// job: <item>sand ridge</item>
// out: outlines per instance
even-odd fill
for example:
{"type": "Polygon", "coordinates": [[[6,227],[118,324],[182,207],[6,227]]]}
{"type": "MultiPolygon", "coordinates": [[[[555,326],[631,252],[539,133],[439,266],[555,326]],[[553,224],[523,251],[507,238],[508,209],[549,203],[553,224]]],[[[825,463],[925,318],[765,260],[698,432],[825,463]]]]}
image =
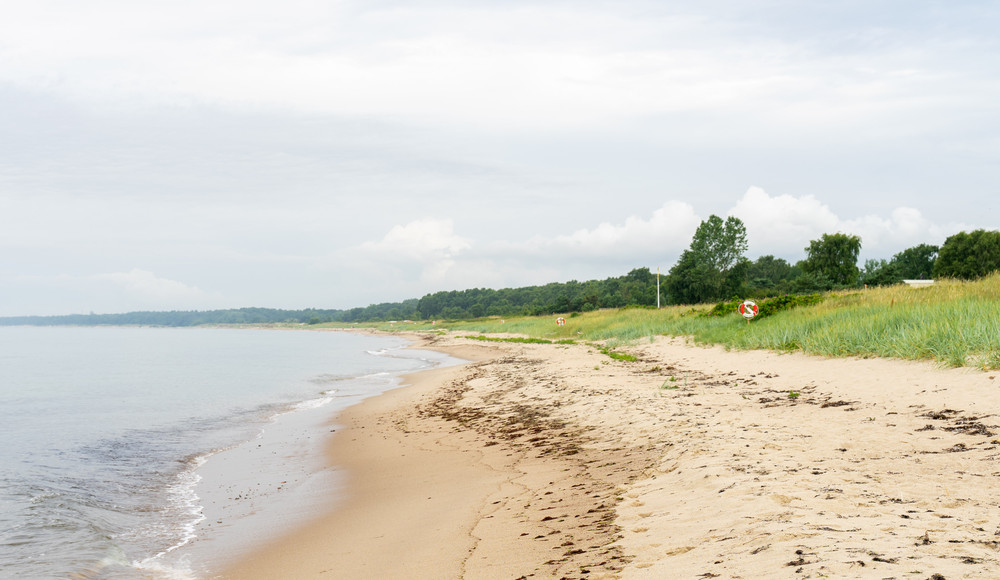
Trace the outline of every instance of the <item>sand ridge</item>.
{"type": "Polygon", "coordinates": [[[426,375],[424,380],[351,409],[331,453],[331,463],[345,463],[355,478],[356,497],[317,524],[246,561],[227,577],[348,578],[1000,578],[1000,510],[997,499],[1000,401],[995,375],[966,369],[942,370],[925,363],[879,360],[834,359],[696,347],[663,337],[628,348],[639,361],[615,361],[586,345],[543,345],[477,342],[457,335],[420,334],[415,347],[439,349],[476,362],[426,375]]]}

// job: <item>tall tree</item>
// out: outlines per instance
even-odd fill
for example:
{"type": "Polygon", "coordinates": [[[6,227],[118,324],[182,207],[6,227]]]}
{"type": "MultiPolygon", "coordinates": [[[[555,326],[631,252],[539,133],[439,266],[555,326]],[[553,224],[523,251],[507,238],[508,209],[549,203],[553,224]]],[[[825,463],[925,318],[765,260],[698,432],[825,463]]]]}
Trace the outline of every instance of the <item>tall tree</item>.
{"type": "Polygon", "coordinates": [[[895,261],[887,261],[884,259],[868,259],[865,263],[860,275],[860,282],[867,286],[886,286],[899,283],[905,278],[901,273],[900,265],[895,261]]]}
{"type": "Polygon", "coordinates": [[[938,250],[937,246],[926,244],[921,244],[896,253],[890,261],[870,259],[866,261],[860,276],[860,283],[871,286],[886,286],[900,283],[907,279],[927,279],[931,277],[938,250]]]}
{"type": "Polygon", "coordinates": [[[938,246],[927,244],[921,244],[901,251],[893,256],[892,261],[898,268],[900,279],[927,279],[931,278],[934,266],[939,250],[938,246]]]}
{"type": "Polygon", "coordinates": [[[858,283],[860,271],[857,264],[861,246],[861,240],[858,236],[839,233],[834,234],[823,234],[819,240],[812,240],[806,250],[807,258],[800,263],[805,274],[828,280],[832,286],[852,286],[858,283]]]}
{"type": "Polygon", "coordinates": [[[989,231],[980,229],[970,232],[961,232],[948,237],[940,249],[933,271],[934,277],[949,277],[967,279],[971,279],[987,275],[1000,269],[1000,231],[989,231]]]}
{"type": "Polygon", "coordinates": [[[724,220],[713,214],[706,220],[701,222],[694,235],[689,249],[683,252],[678,262],[668,273],[666,285],[669,303],[696,303],[717,300],[740,291],[744,285],[750,262],[743,256],[747,250],[746,229],[742,221],[732,216],[724,220]]]}
{"type": "Polygon", "coordinates": [[[759,256],[756,261],[751,263],[748,269],[748,278],[751,286],[756,293],[763,294],[779,291],[787,286],[789,281],[794,278],[797,273],[796,269],[785,260],[781,258],[777,258],[772,255],[759,256]]]}

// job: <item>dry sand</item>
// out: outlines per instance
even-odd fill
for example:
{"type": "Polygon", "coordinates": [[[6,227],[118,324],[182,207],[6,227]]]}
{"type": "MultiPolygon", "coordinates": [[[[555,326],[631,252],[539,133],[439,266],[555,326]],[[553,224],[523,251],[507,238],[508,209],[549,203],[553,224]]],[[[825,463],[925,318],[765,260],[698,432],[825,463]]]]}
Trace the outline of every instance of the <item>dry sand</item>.
{"type": "Polygon", "coordinates": [[[420,335],[415,346],[442,350],[474,362],[410,376],[409,386],[367,401],[339,416],[329,461],[348,470],[348,501],[311,525],[244,559],[221,578],[464,578],[468,579],[567,578],[1000,578],[1000,382],[992,374],[967,369],[943,370],[930,364],[885,360],[827,359],[797,354],[729,352],[664,338],[627,349],[640,358],[635,362],[615,361],[586,345],[540,345],[478,342],[456,336],[420,335]]]}

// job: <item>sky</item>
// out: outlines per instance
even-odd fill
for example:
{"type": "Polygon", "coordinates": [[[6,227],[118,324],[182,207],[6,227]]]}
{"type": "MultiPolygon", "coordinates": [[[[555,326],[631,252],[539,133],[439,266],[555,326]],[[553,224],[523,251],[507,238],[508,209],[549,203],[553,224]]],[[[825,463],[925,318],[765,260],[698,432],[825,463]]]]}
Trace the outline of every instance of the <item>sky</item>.
{"type": "Polygon", "coordinates": [[[837,231],[862,237],[861,259],[884,259],[920,243],[939,244],[955,232],[997,228],[1000,165],[1000,3],[985,1],[618,0],[614,1],[368,0],[37,0],[2,3],[0,23],[0,316],[230,308],[347,308],[475,287],[500,288],[620,276],[639,266],[668,272],[708,216],[739,217],[747,227],[750,260],[768,254],[797,262],[812,239],[837,231]]]}

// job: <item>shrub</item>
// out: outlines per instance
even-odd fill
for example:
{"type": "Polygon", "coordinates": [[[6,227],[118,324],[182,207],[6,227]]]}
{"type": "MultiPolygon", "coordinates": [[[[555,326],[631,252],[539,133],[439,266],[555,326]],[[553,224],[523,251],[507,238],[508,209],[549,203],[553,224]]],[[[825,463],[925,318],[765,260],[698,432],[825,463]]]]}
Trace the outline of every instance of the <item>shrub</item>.
{"type": "Polygon", "coordinates": [[[823,296],[819,294],[809,294],[805,295],[787,295],[769,298],[762,300],[758,305],[758,318],[769,316],[781,311],[802,306],[810,306],[818,304],[824,300],[823,296]]]}
{"type": "MultiPolygon", "coordinates": [[[[755,318],[761,318],[769,316],[781,311],[801,306],[809,306],[818,304],[824,300],[820,294],[808,294],[806,295],[788,295],[766,298],[758,302],[758,313],[755,318]]],[[[734,298],[728,301],[716,304],[712,309],[701,315],[708,317],[718,317],[730,315],[738,312],[739,305],[744,301],[739,298],[734,298]]]]}
{"type": "Polygon", "coordinates": [[[743,301],[743,299],[735,297],[730,300],[725,302],[721,302],[717,304],[710,310],[702,313],[701,316],[712,317],[726,316],[738,311],[738,307],[743,301]]]}

